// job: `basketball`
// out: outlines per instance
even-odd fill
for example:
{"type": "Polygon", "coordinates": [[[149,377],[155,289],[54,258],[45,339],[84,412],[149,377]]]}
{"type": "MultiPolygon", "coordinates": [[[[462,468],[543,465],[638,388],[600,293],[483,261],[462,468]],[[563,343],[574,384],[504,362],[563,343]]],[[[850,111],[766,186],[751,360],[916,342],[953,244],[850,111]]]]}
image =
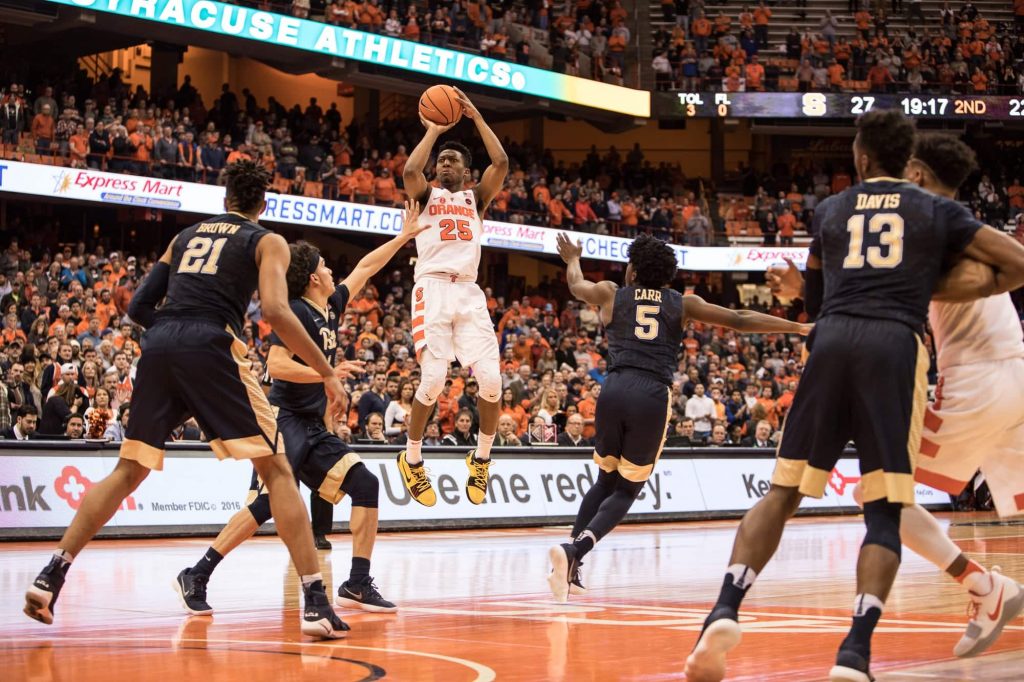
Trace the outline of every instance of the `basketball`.
{"type": "Polygon", "coordinates": [[[464,110],[458,100],[458,95],[452,87],[447,85],[436,85],[427,89],[422,95],[419,101],[419,113],[426,119],[439,125],[445,126],[456,123],[461,117],[464,110]]]}

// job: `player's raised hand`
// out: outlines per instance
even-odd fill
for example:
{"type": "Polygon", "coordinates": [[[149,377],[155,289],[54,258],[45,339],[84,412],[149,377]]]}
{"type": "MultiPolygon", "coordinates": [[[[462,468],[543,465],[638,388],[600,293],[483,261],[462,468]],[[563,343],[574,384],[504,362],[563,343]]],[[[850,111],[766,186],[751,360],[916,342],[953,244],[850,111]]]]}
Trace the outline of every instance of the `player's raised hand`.
{"type": "Polygon", "coordinates": [[[480,112],[470,100],[466,94],[457,87],[452,88],[459,96],[458,100],[463,108],[463,115],[471,119],[476,120],[481,118],[480,112]]]}
{"type": "Polygon", "coordinates": [[[421,207],[418,201],[412,200],[407,200],[404,204],[404,209],[403,222],[401,236],[407,239],[411,239],[426,230],[429,229],[430,225],[421,223],[419,219],[421,212],[421,207]]]}
{"type": "Polygon", "coordinates": [[[767,269],[766,280],[773,294],[783,298],[798,298],[802,296],[803,284],[803,278],[799,270],[790,258],[785,257],[786,266],[772,265],[767,269]]]}
{"type": "Polygon", "coordinates": [[[338,363],[334,369],[334,375],[338,378],[344,380],[350,379],[358,375],[366,374],[365,361],[357,360],[351,361],[345,360],[338,363]]]}
{"type": "Polygon", "coordinates": [[[427,119],[421,114],[420,117],[421,122],[428,131],[434,132],[439,135],[447,131],[456,125],[458,121],[452,123],[447,125],[441,125],[433,122],[427,119]]]}
{"type": "Polygon", "coordinates": [[[556,242],[557,250],[560,256],[566,264],[570,263],[581,258],[582,252],[582,246],[579,240],[574,245],[567,233],[561,232],[556,237],[556,242]]]}

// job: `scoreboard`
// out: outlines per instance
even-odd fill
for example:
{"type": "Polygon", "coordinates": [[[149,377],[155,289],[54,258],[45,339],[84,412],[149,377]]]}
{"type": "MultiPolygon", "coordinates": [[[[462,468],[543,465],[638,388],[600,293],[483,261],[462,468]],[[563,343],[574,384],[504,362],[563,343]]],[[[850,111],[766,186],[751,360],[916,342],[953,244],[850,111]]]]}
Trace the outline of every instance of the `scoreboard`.
{"type": "Polygon", "coordinates": [[[713,92],[691,93],[678,92],[674,93],[658,93],[656,112],[658,116],[668,118],[716,118],[720,117],[751,118],[807,119],[820,118],[843,119],[854,118],[873,109],[900,109],[908,116],[924,119],[1024,121],[1024,97],[998,96],[900,94],[804,93],[773,93],[751,92],[725,93],[713,92]]]}

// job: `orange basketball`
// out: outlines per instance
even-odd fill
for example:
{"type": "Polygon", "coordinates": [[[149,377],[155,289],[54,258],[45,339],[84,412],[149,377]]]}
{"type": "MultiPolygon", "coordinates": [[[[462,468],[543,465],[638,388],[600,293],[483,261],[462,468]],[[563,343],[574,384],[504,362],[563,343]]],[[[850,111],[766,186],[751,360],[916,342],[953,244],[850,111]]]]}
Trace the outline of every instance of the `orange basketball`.
{"type": "Polygon", "coordinates": [[[447,85],[436,85],[427,89],[422,95],[419,102],[419,112],[426,119],[439,125],[446,126],[457,122],[463,114],[463,109],[458,100],[458,95],[452,87],[447,85]]]}

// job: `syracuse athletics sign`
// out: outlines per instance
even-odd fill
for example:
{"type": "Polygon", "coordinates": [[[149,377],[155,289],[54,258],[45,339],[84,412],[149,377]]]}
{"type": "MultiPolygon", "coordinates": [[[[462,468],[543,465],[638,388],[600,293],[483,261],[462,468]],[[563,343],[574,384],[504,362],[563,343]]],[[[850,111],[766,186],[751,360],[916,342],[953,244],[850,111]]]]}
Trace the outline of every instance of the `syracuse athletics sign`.
{"type": "Polygon", "coordinates": [[[115,14],[120,16],[172,25],[299,49],[428,75],[435,79],[465,82],[645,118],[650,116],[650,95],[647,91],[628,88],[458,51],[249,8],[210,0],[46,0],[55,3],[115,14]]]}

